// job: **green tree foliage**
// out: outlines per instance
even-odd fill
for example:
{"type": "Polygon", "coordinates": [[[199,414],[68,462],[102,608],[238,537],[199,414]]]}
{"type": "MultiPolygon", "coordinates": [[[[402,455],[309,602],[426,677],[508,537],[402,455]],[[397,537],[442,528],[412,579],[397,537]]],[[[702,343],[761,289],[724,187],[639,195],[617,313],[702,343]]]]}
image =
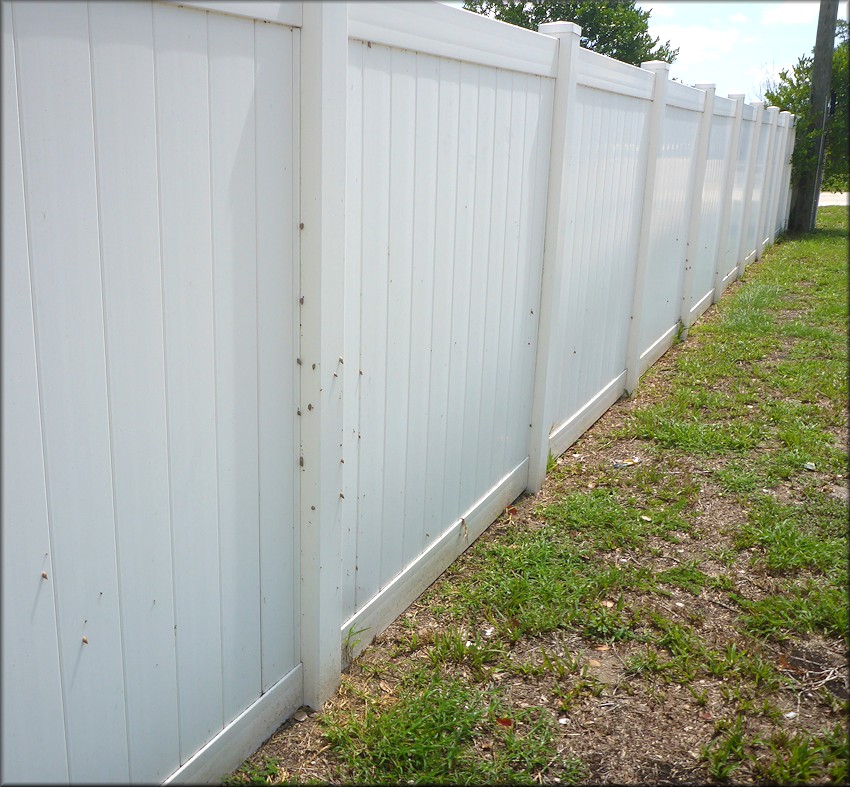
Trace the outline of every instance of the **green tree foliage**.
{"type": "MultiPolygon", "coordinates": [[[[822,188],[828,191],[850,191],[850,167],[848,163],[848,140],[850,133],[848,126],[848,115],[850,108],[848,95],[848,22],[838,18],[836,25],[837,42],[833,55],[832,89],[833,95],[826,130],[826,147],[822,188]]],[[[817,133],[804,134],[814,109],[811,104],[811,79],[813,56],[803,55],[792,68],[781,71],[777,82],[770,82],[763,87],[764,98],[770,104],[792,112],[797,116],[797,134],[794,153],[792,159],[792,183],[796,183],[800,173],[813,167],[818,157],[817,133]]]]}
{"type": "Polygon", "coordinates": [[[670,42],[660,43],[659,39],[650,37],[648,30],[649,11],[644,11],[636,7],[636,0],[465,0],[464,9],[512,24],[534,30],[543,22],[570,21],[582,26],[581,46],[605,55],[635,65],[651,60],[661,60],[672,64],[680,50],[672,48],[670,42]]]}

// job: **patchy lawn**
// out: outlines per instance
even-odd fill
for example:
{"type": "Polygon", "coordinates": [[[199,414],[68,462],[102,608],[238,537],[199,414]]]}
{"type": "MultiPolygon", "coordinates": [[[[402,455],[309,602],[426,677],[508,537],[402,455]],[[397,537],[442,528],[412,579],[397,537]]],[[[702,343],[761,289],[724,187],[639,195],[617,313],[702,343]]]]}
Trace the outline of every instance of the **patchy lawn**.
{"type": "Polygon", "coordinates": [[[288,720],[227,782],[690,783],[699,782],[846,783],[848,754],[847,439],[847,209],[824,208],[815,234],[778,242],[643,379],[633,399],[620,401],[553,466],[540,493],[517,500],[456,563],[351,665],[335,697],[302,722],[288,720]]]}

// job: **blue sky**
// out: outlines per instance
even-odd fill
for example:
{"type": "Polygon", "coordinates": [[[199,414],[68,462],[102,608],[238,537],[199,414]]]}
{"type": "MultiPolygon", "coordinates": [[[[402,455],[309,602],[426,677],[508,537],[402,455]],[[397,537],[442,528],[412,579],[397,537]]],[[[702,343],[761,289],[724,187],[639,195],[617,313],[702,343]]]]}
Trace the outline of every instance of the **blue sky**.
{"type": "MultiPolygon", "coordinates": [[[[777,78],[780,71],[793,65],[802,54],[810,54],[815,42],[819,4],[818,0],[771,0],[759,2],[699,2],[691,0],[639,0],[638,6],[650,12],[650,33],[680,49],[678,59],[672,64],[670,76],[687,84],[716,83],[718,95],[726,96],[730,93],[745,93],[747,101],[761,100],[763,83],[769,78],[777,78]]],[[[839,7],[839,17],[848,19],[848,2],[844,0],[839,7]]],[[[444,0],[449,5],[462,7],[462,0],[444,0]]]]}

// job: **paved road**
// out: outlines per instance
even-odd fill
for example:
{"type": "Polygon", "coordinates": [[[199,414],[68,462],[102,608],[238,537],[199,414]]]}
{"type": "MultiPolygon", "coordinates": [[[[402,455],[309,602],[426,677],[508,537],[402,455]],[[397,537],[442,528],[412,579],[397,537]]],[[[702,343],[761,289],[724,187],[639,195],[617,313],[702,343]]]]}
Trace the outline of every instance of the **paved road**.
{"type": "Polygon", "coordinates": [[[818,206],[845,206],[849,205],[848,198],[850,194],[846,193],[839,193],[821,192],[819,196],[818,206]]]}

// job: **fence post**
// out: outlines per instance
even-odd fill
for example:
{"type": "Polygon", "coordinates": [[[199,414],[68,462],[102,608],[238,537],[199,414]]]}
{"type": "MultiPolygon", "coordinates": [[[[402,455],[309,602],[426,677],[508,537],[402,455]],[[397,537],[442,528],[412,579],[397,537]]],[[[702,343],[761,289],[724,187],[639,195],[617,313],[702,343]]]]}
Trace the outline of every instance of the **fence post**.
{"type": "Polygon", "coordinates": [[[736,104],[731,143],[724,175],[724,189],[722,198],[721,221],[719,232],[719,239],[715,263],[714,288],[712,303],[717,303],[722,293],[722,284],[725,273],[725,259],[728,248],[727,237],[731,218],[732,202],[737,165],[738,152],[740,148],[742,123],[745,94],[729,94],[728,98],[735,100],[736,104]]]}
{"type": "Polygon", "coordinates": [[[647,142],[647,161],[638,250],[628,341],[625,390],[628,395],[632,395],[640,376],[640,328],[644,298],[656,175],[669,80],[668,80],[670,64],[660,61],[649,61],[641,64],[641,68],[654,73],[654,87],[647,142]]]}
{"type": "Polygon", "coordinates": [[[338,375],[342,358],[343,337],[342,320],[345,241],[346,107],[348,52],[348,3],[304,3],[300,48],[300,164],[301,246],[300,423],[301,447],[300,503],[301,589],[301,654],[305,704],[317,708],[338,687],[341,664],[341,600],[340,596],[342,490],[342,376],[338,375]]]}
{"type": "Polygon", "coordinates": [[[694,87],[705,91],[703,111],[700,123],[696,153],[697,157],[690,198],[691,202],[685,268],[682,285],[682,291],[680,321],[682,329],[680,338],[685,339],[692,323],[691,316],[691,306],[695,260],[698,255],[697,245],[702,211],[702,201],[713,115],[714,100],[716,84],[698,84],[694,87]]]}
{"type": "Polygon", "coordinates": [[[756,109],[750,155],[748,164],[747,179],[743,195],[744,209],[742,220],[742,229],[737,257],[737,264],[736,279],[742,275],[746,268],[746,259],[748,255],[748,232],[747,228],[752,208],[752,198],[762,122],[762,118],[765,106],[764,102],[753,102],[752,106],[756,109]]]}
{"type": "Polygon", "coordinates": [[[552,131],[550,146],[549,175],[541,289],[529,449],[529,467],[527,490],[533,493],[539,490],[545,478],[549,452],[549,436],[551,428],[554,369],[558,368],[558,360],[555,356],[558,343],[554,334],[557,325],[564,266],[568,264],[567,251],[573,232],[575,188],[572,163],[576,154],[574,105],[576,89],[576,65],[580,43],[581,27],[571,22],[542,23],[537,30],[558,40],[557,69],[554,91],[552,131]]]}
{"type": "Polygon", "coordinates": [[[767,223],[770,212],[769,208],[772,204],[775,187],[774,183],[775,179],[774,174],[775,170],[774,161],[778,116],[780,111],[778,107],[770,106],[766,111],[770,116],[767,148],[760,210],[757,228],[755,260],[760,259],[765,247],[765,236],[767,229],[767,223]]]}

